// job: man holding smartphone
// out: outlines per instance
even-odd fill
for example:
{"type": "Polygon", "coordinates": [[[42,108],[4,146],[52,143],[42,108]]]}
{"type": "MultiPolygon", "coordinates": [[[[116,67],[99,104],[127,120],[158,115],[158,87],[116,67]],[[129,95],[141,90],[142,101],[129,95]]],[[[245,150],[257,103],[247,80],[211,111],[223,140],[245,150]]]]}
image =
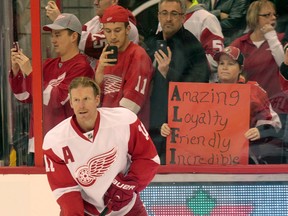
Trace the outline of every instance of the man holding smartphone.
{"type": "MultiPolygon", "coordinates": [[[[95,8],[95,13],[97,14],[93,18],[83,25],[81,36],[81,40],[79,44],[79,49],[89,56],[91,61],[91,65],[94,69],[95,65],[95,59],[99,59],[103,49],[106,44],[106,40],[105,36],[103,32],[103,27],[101,23],[101,18],[105,10],[109,7],[113,5],[118,5],[118,0],[94,0],[93,4],[95,8]]],[[[139,41],[139,37],[138,30],[136,26],[136,20],[132,13],[128,10],[129,16],[129,20],[130,30],[128,35],[130,40],[137,44],[139,41]]],[[[46,14],[53,22],[60,13],[59,9],[54,1],[49,1],[47,5],[46,14]]]]}
{"type": "MultiPolygon", "coordinates": [[[[76,16],[72,14],[63,13],[51,24],[43,27],[43,30],[51,32],[51,41],[58,56],[57,58],[48,58],[43,65],[43,133],[44,135],[52,128],[60,122],[73,114],[73,112],[68,101],[68,87],[73,78],[80,76],[85,76],[93,78],[94,72],[89,63],[87,56],[80,53],[78,46],[81,35],[82,25],[76,16]]],[[[40,73],[40,71],[34,71],[31,65],[30,60],[22,51],[16,48],[11,48],[11,70],[9,76],[9,81],[13,92],[18,101],[25,103],[33,103],[33,93],[32,89],[33,75],[35,73],[40,73]]],[[[33,165],[34,145],[33,114],[31,114],[30,120],[29,141],[28,145],[29,159],[29,165],[33,165]]]]}
{"type": "Polygon", "coordinates": [[[156,72],[153,78],[153,86],[150,98],[150,118],[149,133],[156,147],[161,160],[161,164],[165,164],[166,146],[166,139],[161,136],[160,131],[161,125],[167,121],[168,113],[168,98],[169,82],[209,82],[210,71],[205,52],[201,44],[194,35],[183,27],[184,19],[185,21],[186,4],[186,0],[160,0],[158,7],[159,8],[158,17],[162,30],[162,31],[146,41],[147,51],[152,59],[156,60],[156,72]],[[159,46],[157,49],[157,42],[159,45],[159,40],[165,40],[167,44],[167,48],[168,56],[159,46]]]}
{"type": "Polygon", "coordinates": [[[148,111],[149,111],[148,95],[150,83],[153,71],[153,68],[151,60],[143,48],[136,44],[130,41],[128,36],[131,28],[129,22],[129,15],[126,9],[117,5],[113,5],[106,9],[101,20],[103,24],[103,28],[107,43],[103,50],[96,67],[95,80],[101,86],[103,94],[101,103],[103,107],[125,107],[136,113],[145,126],[147,126],[149,117],[148,111]],[[117,47],[118,52],[118,56],[115,55],[116,51],[115,47],[117,47]]]}

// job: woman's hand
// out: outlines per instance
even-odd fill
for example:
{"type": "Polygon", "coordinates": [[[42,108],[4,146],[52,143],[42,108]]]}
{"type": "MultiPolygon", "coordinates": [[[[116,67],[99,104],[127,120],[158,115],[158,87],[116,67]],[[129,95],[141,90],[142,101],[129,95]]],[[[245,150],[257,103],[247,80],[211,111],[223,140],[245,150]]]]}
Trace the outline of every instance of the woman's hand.
{"type": "Polygon", "coordinates": [[[167,137],[169,134],[170,136],[171,130],[167,123],[163,123],[161,127],[161,131],[160,131],[162,136],[165,137],[167,137]]]}
{"type": "Polygon", "coordinates": [[[254,127],[255,128],[250,128],[244,135],[248,140],[253,141],[260,139],[260,133],[258,128],[254,127]]]}

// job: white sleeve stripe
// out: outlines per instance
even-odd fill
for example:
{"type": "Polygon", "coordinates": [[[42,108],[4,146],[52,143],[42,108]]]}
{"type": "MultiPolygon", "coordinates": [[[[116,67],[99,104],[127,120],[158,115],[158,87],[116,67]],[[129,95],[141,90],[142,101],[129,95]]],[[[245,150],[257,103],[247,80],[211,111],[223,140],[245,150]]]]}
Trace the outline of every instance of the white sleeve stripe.
{"type": "Polygon", "coordinates": [[[69,95],[67,95],[67,98],[61,102],[61,106],[62,105],[66,104],[67,101],[69,101],[69,95]]]}
{"type": "Polygon", "coordinates": [[[14,94],[14,95],[16,98],[17,99],[21,101],[28,99],[30,95],[29,92],[25,91],[25,92],[18,94],[14,94]]]}
{"type": "Polygon", "coordinates": [[[50,100],[51,92],[53,88],[51,85],[48,85],[44,91],[43,92],[43,103],[44,105],[48,105],[48,104],[50,100]]]}
{"type": "Polygon", "coordinates": [[[75,187],[70,187],[55,189],[53,192],[54,197],[55,195],[56,200],[62,196],[63,194],[75,191],[79,191],[80,193],[80,189],[79,186],[73,186],[75,187]]]}
{"type": "Polygon", "coordinates": [[[136,114],[140,111],[141,107],[133,101],[129,99],[125,98],[122,98],[119,103],[120,106],[127,108],[136,114]]]}

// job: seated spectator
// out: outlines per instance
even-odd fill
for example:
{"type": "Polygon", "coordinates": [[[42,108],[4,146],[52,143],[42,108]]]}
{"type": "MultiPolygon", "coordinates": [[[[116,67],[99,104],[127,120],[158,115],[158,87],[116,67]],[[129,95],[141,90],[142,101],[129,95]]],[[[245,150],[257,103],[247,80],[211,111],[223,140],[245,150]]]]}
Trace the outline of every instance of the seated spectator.
{"type": "MultiPolygon", "coordinates": [[[[103,30],[102,25],[100,20],[106,8],[110,6],[118,4],[118,0],[95,0],[94,3],[96,14],[96,16],[94,17],[83,26],[81,36],[81,40],[79,44],[79,49],[83,51],[87,55],[91,57],[92,64],[91,64],[94,69],[96,63],[94,59],[99,59],[99,58],[106,43],[106,39],[103,30]]],[[[129,33],[129,39],[137,44],[139,42],[139,38],[138,31],[136,25],[136,19],[129,10],[129,24],[131,29],[129,33]]],[[[59,9],[54,1],[49,1],[46,8],[46,14],[53,22],[57,16],[61,13],[59,9]]]]}
{"type": "MultiPolygon", "coordinates": [[[[185,15],[184,28],[190,31],[201,43],[205,51],[208,60],[210,65],[211,72],[212,72],[210,80],[215,82],[217,75],[216,77],[217,71],[217,64],[213,58],[214,54],[222,50],[224,45],[224,38],[220,24],[217,17],[207,11],[202,4],[199,4],[197,0],[186,0],[186,7],[187,9],[185,15]]],[[[159,24],[158,32],[163,30],[159,24]]]]}
{"type": "Polygon", "coordinates": [[[274,4],[270,1],[266,0],[257,0],[250,5],[247,14],[247,24],[250,30],[248,33],[233,41],[231,45],[239,48],[243,54],[245,58],[244,70],[246,73],[248,81],[255,81],[266,90],[271,104],[273,108],[278,114],[281,120],[283,126],[279,133],[279,137],[283,137],[284,134],[288,109],[287,103],[288,95],[283,91],[279,77],[279,68],[283,61],[284,57],[284,52],[283,47],[280,41],[283,39],[284,34],[276,33],[275,29],[277,20],[276,17],[276,12],[274,4]]]}
{"type": "MultiPolygon", "coordinates": [[[[59,57],[52,59],[47,59],[43,66],[43,119],[43,131],[44,135],[52,128],[60,122],[73,114],[73,111],[68,102],[68,87],[73,78],[80,76],[86,76],[92,78],[94,75],[94,71],[90,66],[86,56],[79,53],[78,45],[80,40],[82,25],[76,16],[72,14],[63,13],[51,24],[43,27],[44,31],[51,31],[51,41],[59,57]]],[[[38,71],[33,71],[29,58],[24,54],[22,50],[16,50],[16,48],[11,48],[11,55],[12,69],[9,75],[9,81],[13,92],[15,96],[20,102],[27,103],[33,103],[33,93],[32,89],[33,73],[41,73],[38,71]]],[[[31,113],[30,124],[28,151],[33,159],[34,145],[33,122],[34,116],[31,113]]]]}
{"type": "MultiPolygon", "coordinates": [[[[281,123],[279,118],[276,112],[272,108],[266,93],[256,82],[247,82],[247,84],[251,86],[250,105],[250,127],[244,135],[250,142],[250,156],[254,159],[257,164],[263,155],[268,153],[267,152],[263,153],[259,147],[260,144],[263,149],[268,145],[272,149],[277,149],[280,156],[282,149],[274,146],[274,148],[267,142],[263,148],[263,142],[265,142],[265,138],[272,138],[281,127],[281,123]]],[[[245,83],[245,80],[242,74],[244,58],[239,49],[235,47],[230,46],[225,48],[222,52],[217,53],[213,58],[219,63],[218,68],[218,72],[219,82],[224,84],[227,83],[245,83]]],[[[161,128],[161,135],[166,138],[171,132],[170,128],[166,122],[161,128]]]]}
{"type": "Polygon", "coordinates": [[[144,124],[148,128],[149,114],[149,103],[147,103],[150,83],[153,73],[153,68],[151,60],[143,48],[136,44],[130,41],[128,36],[131,28],[129,22],[129,15],[126,9],[117,5],[113,5],[106,9],[101,19],[106,40],[109,45],[118,47],[118,59],[116,64],[112,64],[115,59],[109,59],[107,54],[112,54],[112,51],[107,51],[108,44],[105,46],[98,62],[95,75],[95,80],[101,87],[103,91],[102,104],[103,107],[124,107],[129,109],[139,116],[140,119],[144,124]]]}
{"type": "Polygon", "coordinates": [[[157,65],[155,74],[153,78],[153,84],[150,99],[150,120],[149,133],[156,147],[161,160],[161,164],[165,164],[166,145],[165,140],[160,134],[160,130],[162,123],[167,122],[168,104],[168,94],[169,82],[208,82],[209,80],[210,72],[208,62],[203,48],[201,44],[193,34],[183,27],[183,23],[185,19],[186,5],[182,0],[160,0],[158,7],[158,19],[163,30],[146,41],[147,51],[157,65]],[[167,49],[162,50],[158,50],[156,45],[158,40],[164,40],[167,44],[167,49]]]}
{"type": "Polygon", "coordinates": [[[246,28],[246,23],[245,18],[246,14],[250,1],[251,0],[198,0],[198,2],[204,4],[206,7],[208,11],[209,11],[217,17],[220,22],[225,41],[224,42],[226,46],[230,44],[234,39],[242,35],[244,31],[246,28]]]}

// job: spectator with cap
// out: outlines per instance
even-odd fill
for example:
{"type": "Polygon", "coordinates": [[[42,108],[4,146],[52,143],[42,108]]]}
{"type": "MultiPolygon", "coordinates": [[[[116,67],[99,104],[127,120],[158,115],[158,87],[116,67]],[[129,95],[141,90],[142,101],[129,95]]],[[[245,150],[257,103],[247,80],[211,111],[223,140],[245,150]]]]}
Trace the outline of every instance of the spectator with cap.
{"type": "MultiPolygon", "coordinates": [[[[94,0],[94,5],[96,10],[96,16],[94,17],[86,23],[84,25],[82,29],[82,33],[81,40],[79,44],[79,49],[92,58],[91,59],[92,62],[91,65],[94,69],[95,65],[95,59],[99,59],[99,58],[106,43],[106,39],[103,30],[102,25],[100,20],[103,15],[104,11],[109,7],[113,5],[118,5],[118,0],[94,0]]],[[[137,44],[138,44],[139,40],[139,36],[138,31],[136,25],[136,20],[132,13],[128,10],[129,16],[129,20],[130,30],[128,35],[130,40],[137,44]]],[[[46,7],[46,15],[53,21],[60,13],[59,9],[54,1],[49,1],[46,7]]]]}
{"type": "MultiPolygon", "coordinates": [[[[276,132],[280,130],[281,126],[281,122],[277,113],[273,110],[268,98],[267,93],[261,88],[257,82],[246,82],[243,71],[243,67],[244,57],[238,48],[231,46],[227,46],[223,51],[219,52],[214,56],[214,60],[218,62],[218,67],[217,71],[220,83],[224,84],[228,83],[229,84],[237,83],[250,85],[251,90],[250,97],[250,128],[246,131],[244,135],[250,142],[250,155],[253,160],[253,162],[258,163],[263,156],[268,153],[281,155],[282,149],[279,149],[278,146],[274,146],[267,143],[267,138],[275,138],[276,132]],[[266,150],[270,148],[270,152],[266,150]]],[[[171,132],[171,130],[167,123],[164,123],[161,128],[161,135],[166,138],[171,132]]]]}
{"type": "Polygon", "coordinates": [[[148,126],[149,112],[149,104],[147,101],[153,69],[151,60],[145,51],[142,47],[130,41],[128,36],[131,29],[129,22],[129,15],[126,9],[118,5],[113,5],[106,9],[101,19],[104,32],[107,42],[100,57],[96,68],[95,79],[98,85],[100,85],[103,92],[102,101],[102,107],[125,107],[136,113],[146,127],[148,126]],[[107,51],[108,43],[110,47],[115,45],[118,49],[118,59],[112,59],[108,58],[108,55],[113,53],[113,51],[107,51]],[[112,63],[117,60],[116,64],[112,63]]]}
{"type": "MultiPolygon", "coordinates": [[[[80,54],[78,46],[80,40],[82,25],[76,16],[68,13],[65,13],[58,16],[52,24],[43,26],[43,30],[51,32],[51,41],[58,56],[57,58],[49,59],[46,60],[43,66],[43,119],[43,133],[44,135],[52,128],[60,122],[73,114],[73,112],[68,101],[68,87],[73,78],[80,76],[94,77],[94,71],[90,66],[86,56],[82,54],[80,54]]],[[[12,68],[9,75],[9,81],[13,92],[15,96],[20,102],[27,103],[33,103],[33,98],[32,86],[33,78],[33,73],[39,73],[39,71],[33,71],[29,58],[24,54],[22,50],[17,50],[13,47],[11,50],[11,58],[12,68]]],[[[34,146],[33,121],[34,117],[32,113],[30,120],[29,143],[28,151],[32,153],[31,155],[33,158],[34,146]]]]}
{"type": "Polygon", "coordinates": [[[161,0],[158,5],[158,17],[162,30],[154,36],[148,39],[146,43],[149,55],[154,61],[157,68],[152,81],[153,85],[150,98],[150,118],[149,133],[155,145],[161,160],[161,164],[166,164],[166,143],[160,133],[160,129],[162,124],[167,121],[168,113],[168,96],[169,82],[209,82],[210,71],[205,52],[201,44],[193,34],[183,27],[183,23],[185,19],[186,5],[185,1],[181,0],[161,0]],[[167,43],[167,50],[157,49],[157,41],[162,40],[167,43]]]}

